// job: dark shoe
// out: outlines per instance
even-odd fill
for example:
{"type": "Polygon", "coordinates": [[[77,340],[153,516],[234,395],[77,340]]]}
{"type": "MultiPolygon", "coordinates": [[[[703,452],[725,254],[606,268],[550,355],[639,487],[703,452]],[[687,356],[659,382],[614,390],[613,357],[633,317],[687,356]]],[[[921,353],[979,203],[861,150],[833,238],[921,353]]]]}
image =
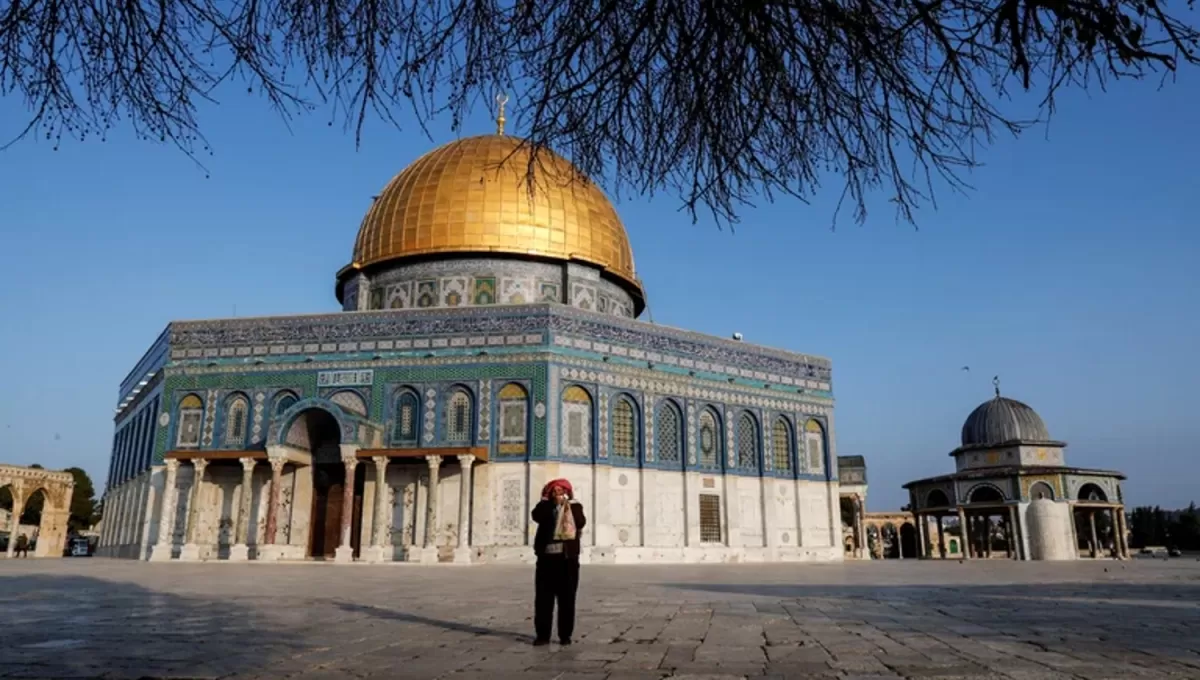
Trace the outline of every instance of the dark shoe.
{"type": "Polygon", "coordinates": [[[565,646],[569,646],[572,644],[572,640],[569,638],[564,638],[560,639],[560,645],[565,646]]]}
{"type": "Polygon", "coordinates": [[[539,638],[534,640],[533,646],[543,646],[548,645],[550,641],[547,639],[543,639],[539,638]]]}

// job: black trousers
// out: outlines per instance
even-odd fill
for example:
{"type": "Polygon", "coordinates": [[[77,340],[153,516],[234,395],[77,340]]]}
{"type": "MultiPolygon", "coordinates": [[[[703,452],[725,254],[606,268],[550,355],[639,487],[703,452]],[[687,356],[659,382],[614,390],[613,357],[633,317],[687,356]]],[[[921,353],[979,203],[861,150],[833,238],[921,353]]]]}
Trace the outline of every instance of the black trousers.
{"type": "Polygon", "coordinates": [[[572,638],[575,620],[576,596],[578,587],[580,566],[578,558],[569,558],[557,555],[544,555],[538,557],[535,575],[535,614],[534,618],[536,637],[541,640],[550,640],[555,603],[557,600],[558,610],[558,632],[560,640],[572,638]]]}

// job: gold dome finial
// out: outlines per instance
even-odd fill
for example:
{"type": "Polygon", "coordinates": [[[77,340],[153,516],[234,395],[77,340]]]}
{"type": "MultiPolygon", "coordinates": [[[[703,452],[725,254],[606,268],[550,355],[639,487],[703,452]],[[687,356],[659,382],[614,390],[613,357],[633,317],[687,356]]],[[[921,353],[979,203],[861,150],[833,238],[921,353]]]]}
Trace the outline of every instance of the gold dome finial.
{"type": "Polygon", "coordinates": [[[497,135],[504,135],[504,126],[506,121],[505,116],[505,106],[508,100],[508,95],[501,93],[496,95],[495,101],[498,105],[497,130],[497,135]]]}

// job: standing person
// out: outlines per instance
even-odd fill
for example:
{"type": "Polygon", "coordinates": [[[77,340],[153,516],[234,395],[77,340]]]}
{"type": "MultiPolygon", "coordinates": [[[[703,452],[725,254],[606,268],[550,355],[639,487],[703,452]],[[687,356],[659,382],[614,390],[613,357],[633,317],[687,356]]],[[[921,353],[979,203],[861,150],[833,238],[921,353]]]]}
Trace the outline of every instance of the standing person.
{"type": "Polygon", "coordinates": [[[535,646],[549,644],[556,600],[558,607],[558,631],[560,644],[571,645],[575,619],[575,606],[579,575],[580,536],[586,523],[582,505],[573,498],[573,488],[566,479],[554,479],[543,488],[541,500],[532,511],[532,520],[538,524],[533,548],[537,557],[535,580],[535,646]]]}
{"type": "Polygon", "coordinates": [[[24,534],[20,534],[16,541],[15,548],[14,557],[23,557],[28,558],[28,537],[24,534]]]}

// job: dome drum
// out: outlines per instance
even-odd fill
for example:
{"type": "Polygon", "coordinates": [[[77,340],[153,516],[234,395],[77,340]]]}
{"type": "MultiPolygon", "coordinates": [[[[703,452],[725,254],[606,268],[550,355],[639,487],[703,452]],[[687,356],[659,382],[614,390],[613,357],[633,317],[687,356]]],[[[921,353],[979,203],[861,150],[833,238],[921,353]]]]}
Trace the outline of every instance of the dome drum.
{"type": "Polygon", "coordinates": [[[630,318],[634,317],[638,304],[628,291],[591,265],[541,259],[514,258],[510,256],[476,257],[465,254],[451,258],[433,258],[426,256],[376,265],[357,280],[343,282],[341,300],[345,311],[384,309],[476,307],[500,304],[559,303],[586,310],[630,318]]]}

